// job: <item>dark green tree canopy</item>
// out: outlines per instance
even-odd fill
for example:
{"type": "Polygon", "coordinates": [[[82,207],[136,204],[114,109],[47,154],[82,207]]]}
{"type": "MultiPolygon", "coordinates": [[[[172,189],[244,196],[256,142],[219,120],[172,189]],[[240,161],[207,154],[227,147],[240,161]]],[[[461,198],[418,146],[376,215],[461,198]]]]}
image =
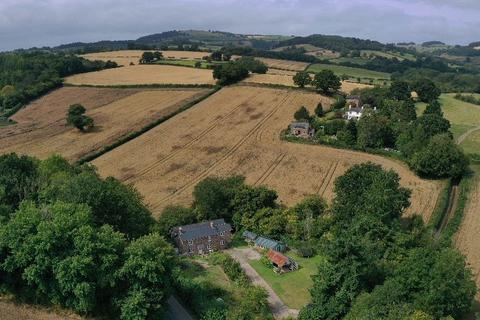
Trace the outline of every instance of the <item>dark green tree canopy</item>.
{"type": "Polygon", "coordinates": [[[335,75],[333,71],[329,70],[323,70],[317,73],[316,72],[314,79],[312,83],[317,89],[318,90],[324,93],[335,92],[339,90],[341,86],[341,82],[339,77],[335,75]]]}
{"type": "Polygon", "coordinates": [[[75,126],[75,127],[81,131],[84,131],[93,127],[94,123],[93,119],[85,115],[84,115],[86,111],[85,107],[80,104],[74,104],[69,107],[69,109],[67,115],[67,124],[75,126]]]}
{"type": "Polygon", "coordinates": [[[297,72],[293,77],[294,84],[302,88],[311,84],[312,82],[312,80],[309,73],[305,71],[299,71],[301,72],[297,72]]]}
{"type": "Polygon", "coordinates": [[[294,114],[294,116],[295,120],[299,121],[304,120],[306,121],[310,121],[311,117],[308,110],[307,110],[305,106],[301,106],[294,114]]]}
{"type": "Polygon", "coordinates": [[[436,86],[434,82],[428,79],[421,79],[414,83],[413,86],[414,91],[418,94],[418,97],[420,101],[428,103],[435,100],[440,96],[441,92],[441,90],[436,86]]]}
{"type": "Polygon", "coordinates": [[[433,137],[427,145],[421,150],[414,154],[410,162],[412,168],[419,174],[426,177],[449,177],[460,178],[465,172],[469,163],[468,159],[459,148],[452,140],[448,134],[440,134],[433,137]]]}

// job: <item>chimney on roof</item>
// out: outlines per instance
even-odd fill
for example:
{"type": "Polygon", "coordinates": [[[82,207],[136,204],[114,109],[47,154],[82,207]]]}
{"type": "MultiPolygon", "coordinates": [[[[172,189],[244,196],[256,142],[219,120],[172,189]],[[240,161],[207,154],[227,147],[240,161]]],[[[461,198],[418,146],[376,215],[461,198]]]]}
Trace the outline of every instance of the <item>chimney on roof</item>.
{"type": "Polygon", "coordinates": [[[210,227],[213,228],[214,228],[214,222],[212,221],[210,221],[210,227]]]}

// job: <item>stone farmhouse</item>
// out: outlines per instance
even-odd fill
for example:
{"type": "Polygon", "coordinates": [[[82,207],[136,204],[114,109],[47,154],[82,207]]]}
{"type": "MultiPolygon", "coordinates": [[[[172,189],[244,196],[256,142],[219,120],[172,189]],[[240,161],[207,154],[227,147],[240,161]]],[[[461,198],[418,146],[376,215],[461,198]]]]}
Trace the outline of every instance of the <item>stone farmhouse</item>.
{"type": "Polygon", "coordinates": [[[223,218],[210,221],[177,227],[172,230],[171,235],[176,245],[179,254],[188,255],[200,255],[209,253],[227,248],[231,242],[232,233],[231,235],[232,228],[231,225],[225,222],[223,218]]]}
{"type": "Polygon", "coordinates": [[[290,124],[290,134],[296,137],[305,138],[312,138],[315,134],[315,129],[307,122],[294,122],[290,124]]]}

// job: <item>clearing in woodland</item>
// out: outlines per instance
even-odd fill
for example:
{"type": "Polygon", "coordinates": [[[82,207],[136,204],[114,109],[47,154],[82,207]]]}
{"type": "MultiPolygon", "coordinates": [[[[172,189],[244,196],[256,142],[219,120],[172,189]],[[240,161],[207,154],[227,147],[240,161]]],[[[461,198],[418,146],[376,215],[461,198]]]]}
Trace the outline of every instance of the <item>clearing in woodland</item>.
{"type": "Polygon", "coordinates": [[[73,87],[63,87],[31,103],[12,117],[17,123],[0,129],[0,154],[15,152],[44,158],[53,153],[58,153],[70,160],[76,160],[86,155],[99,150],[131,132],[139,130],[155,120],[173,113],[188,102],[207,93],[206,89],[155,89],[149,90],[73,87]],[[91,131],[83,133],[75,128],[66,126],[66,116],[69,106],[76,103],[81,103],[87,110],[87,115],[93,118],[95,126],[91,131]]]}
{"type": "Polygon", "coordinates": [[[137,65],[128,67],[122,67],[93,72],[79,74],[68,77],[64,80],[67,84],[80,85],[106,86],[125,85],[175,84],[183,85],[206,84],[214,84],[214,82],[212,70],[184,67],[168,65],[137,65]]]}
{"type": "MultiPolygon", "coordinates": [[[[115,51],[92,53],[85,54],[80,56],[86,59],[91,60],[113,61],[120,65],[129,66],[131,62],[135,65],[139,64],[139,61],[144,51],[142,50],[118,50],[120,51],[115,51]]],[[[202,57],[209,56],[211,53],[206,52],[180,51],[162,51],[164,58],[171,59],[202,59],[202,57]]]]}
{"type": "Polygon", "coordinates": [[[306,106],[312,111],[320,101],[328,109],[332,100],[317,94],[296,90],[289,90],[244,86],[232,86],[221,90],[202,102],[135,139],[92,161],[102,175],[116,177],[127,183],[133,183],[143,195],[157,218],[165,206],[172,204],[189,204],[192,199],[192,192],[195,185],[207,176],[245,175],[247,184],[266,185],[278,191],[280,201],[288,206],[296,203],[306,195],[316,193],[331,201],[333,194],[333,181],[352,165],[368,161],[380,164],[399,173],[402,185],[412,189],[412,204],[407,213],[419,213],[428,221],[442,186],[441,182],[423,180],[414,175],[406,166],[398,162],[375,155],[314,145],[308,145],[285,142],[280,139],[280,134],[292,120],[293,114],[300,106],[306,106]]]}

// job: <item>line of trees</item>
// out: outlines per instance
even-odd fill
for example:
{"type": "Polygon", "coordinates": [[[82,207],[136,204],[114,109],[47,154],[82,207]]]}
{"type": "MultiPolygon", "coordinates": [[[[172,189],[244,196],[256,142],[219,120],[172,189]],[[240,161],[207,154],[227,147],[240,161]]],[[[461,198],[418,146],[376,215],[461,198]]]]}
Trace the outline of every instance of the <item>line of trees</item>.
{"type": "Polygon", "coordinates": [[[320,250],[325,257],[325,261],[319,265],[318,272],[313,278],[314,283],[311,291],[312,303],[301,310],[299,320],[322,319],[437,319],[449,316],[459,320],[471,310],[476,290],[471,270],[467,267],[463,256],[455,249],[438,245],[424,226],[420,217],[403,218],[402,214],[410,204],[410,190],[401,187],[399,183],[400,177],[393,171],[386,171],[377,165],[368,163],[354,166],[335,181],[335,197],[329,212],[330,218],[327,231],[322,239],[320,250]]]}
{"type": "Polygon", "coordinates": [[[331,94],[337,92],[341,87],[341,80],[333,71],[329,70],[322,70],[314,75],[313,80],[311,77],[309,72],[303,71],[297,72],[293,77],[293,83],[301,88],[303,88],[310,85],[313,86],[320,92],[327,94],[331,94]]]}
{"type": "Polygon", "coordinates": [[[251,57],[243,57],[239,59],[234,61],[230,61],[226,63],[215,65],[213,71],[213,75],[214,79],[217,79],[218,84],[222,85],[226,85],[238,82],[248,77],[249,73],[255,73],[264,74],[268,71],[268,67],[262,62],[251,57]]]}
{"type": "Polygon", "coordinates": [[[106,68],[112,68],[117,66],[115,62],[90,61],[74,55],[59,53],[53,53],[42,51],[19,51],[15,52],[0,53],[0,115],[7,117],[13,114],[22,106],[32,100],[61,85],[62,78],[73,74],[100,70],[106,68]]]}

